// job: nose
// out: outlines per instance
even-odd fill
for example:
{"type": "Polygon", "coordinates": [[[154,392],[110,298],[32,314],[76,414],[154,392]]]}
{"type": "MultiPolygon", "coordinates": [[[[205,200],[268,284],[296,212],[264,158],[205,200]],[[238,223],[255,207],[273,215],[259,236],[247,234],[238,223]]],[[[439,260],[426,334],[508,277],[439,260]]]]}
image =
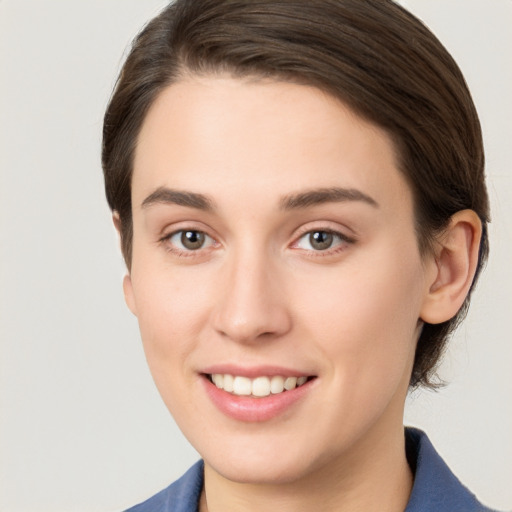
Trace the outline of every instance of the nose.
{"type": "Polygon", "coordinates": [[[253,255],[248,257],[241,255],[228,263],[223,273],[223,278],[219,284],[222,289],[219,300],[215,308],[213,316],[213,325],[216,331],[223,336],[240,343],[249,343],[258,342],[264,339],[274,339],[284,335],[291,329],[291,315],[287,305],[288,299],[286,292],[282,285],[282,279],[279,270],[267,259],[253,255]]]}

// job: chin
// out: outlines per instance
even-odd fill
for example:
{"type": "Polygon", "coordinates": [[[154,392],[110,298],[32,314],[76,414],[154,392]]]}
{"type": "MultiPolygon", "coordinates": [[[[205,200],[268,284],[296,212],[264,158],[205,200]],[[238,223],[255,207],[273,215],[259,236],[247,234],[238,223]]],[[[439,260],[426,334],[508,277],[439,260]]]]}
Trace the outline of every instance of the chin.
{"type": "Polygon", "coordinates": [[[229,446],[222,450],[204,454],[205,463],[217,473],[228,480],[242,484],[260,485],[265,484],[289,484],[301,479],[321,465],[310,452],[304,449],[304,443],[298,443],[294,446],[292,439],[288,438],[287,442],[265,446],[255,442],[252,447],[229,446]]]}
{"type": "Polygon", "coordinates": [[[290,484],[299,480],[308,472],[295,463],[276,464],[275,457],[273,460],[253,462],[246,461],[243,463],[231,463],[228,461],[223,461],[216,465],[211,465],[212,469],[224,478],[236,483],[250,485],[262,485],[273,484],[277,485],[290,484]]]}

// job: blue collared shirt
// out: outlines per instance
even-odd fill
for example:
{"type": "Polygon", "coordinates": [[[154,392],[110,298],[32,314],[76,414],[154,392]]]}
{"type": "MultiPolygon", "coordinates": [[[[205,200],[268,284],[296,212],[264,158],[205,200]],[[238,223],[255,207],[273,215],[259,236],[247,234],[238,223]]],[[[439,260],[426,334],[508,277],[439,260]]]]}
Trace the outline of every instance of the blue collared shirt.
{"type": "MultiPolygon", "coordinates": [[[[492,510],[482,505],[472,493],[458,480],[435,450],[425,433],[416,429],[406,428],[406,445],[408,461],[415,474],[412,492],[405,512],[492,512],[492,510]]],[[[203,486],[204,465],[200,460],[193,466],[178,480],[165,489],[146,501],[129,509],[125,512],[197,512],[200,497],[203,486]]]]}

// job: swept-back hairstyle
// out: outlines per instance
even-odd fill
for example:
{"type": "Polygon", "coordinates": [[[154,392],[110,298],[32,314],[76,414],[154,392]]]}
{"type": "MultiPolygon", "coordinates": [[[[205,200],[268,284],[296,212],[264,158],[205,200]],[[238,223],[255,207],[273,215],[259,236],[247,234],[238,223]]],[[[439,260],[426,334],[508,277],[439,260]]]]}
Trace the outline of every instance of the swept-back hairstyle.
{"type": "MultiPolygon", "coordinates": [[[[417,19],[391,0],[176,0],[151,21],[135,39],[118,80],[104,119],[102,160],[108,204],[120,216],[122,249],[128,268],[131,264],[132,236],[131,179],[137,138],[148,110],[164,88],[188,75],[211,75],[227,73],[235,77],[259,77],[315,86],[339,99],[359,115],[385,129],[392,137],[398,157],[399,168],[410,186],[415,202],[415,221],[419,247],[423,254],[431,250],[436,237],[447,225],[455,212],[472,208],[479,216],[484,227],[475,282],[488,255],[487,225],[489,209],[484,177],[484,156],[481,130],[476,110],[461,72],[451,56],[433,34],[417,19]]],[[[411,385],[434,386],[433,375],[449,335],[466,313],[470,295],[455,318],[440,324],[425,324],[417,346],[411,385]]]]}

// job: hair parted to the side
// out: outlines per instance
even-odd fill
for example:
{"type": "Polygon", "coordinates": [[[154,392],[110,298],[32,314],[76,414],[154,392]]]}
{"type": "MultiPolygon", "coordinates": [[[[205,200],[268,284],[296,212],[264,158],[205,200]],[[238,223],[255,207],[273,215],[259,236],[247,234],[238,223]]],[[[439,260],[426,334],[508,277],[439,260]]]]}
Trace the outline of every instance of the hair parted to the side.
{"type": "MultiPolygon", "coordinates": [[[[436,37],[416,18],[391,0],[176,0],[151,21],[136,38],[119,77],[104,119],[102,160],[108,204],[120,217],[122,250],[126,263],[130,268],[132,241],[131,177],[136,141],[147,112],[161,91],[184,76],[227,73],[237,77],[261,77],[315,86],[336,97],[366,119],[385,129],[393,138],[402,172],[410,185],[414,198],[418,243],[422,253],[429,251],[434,240],[458,210],[473,209],[484,225],[474,286],[488,255],[487,223],[489,219],[489,208],[484,175],[484,154],[480,125],[472,99],[458,66],[436,37]]],[[[456,318],[441,324],[425,324],[417,346],[411,384],[435,387],[435,370],[449,335],[465,315],[470,295],[456,318]]]]}

